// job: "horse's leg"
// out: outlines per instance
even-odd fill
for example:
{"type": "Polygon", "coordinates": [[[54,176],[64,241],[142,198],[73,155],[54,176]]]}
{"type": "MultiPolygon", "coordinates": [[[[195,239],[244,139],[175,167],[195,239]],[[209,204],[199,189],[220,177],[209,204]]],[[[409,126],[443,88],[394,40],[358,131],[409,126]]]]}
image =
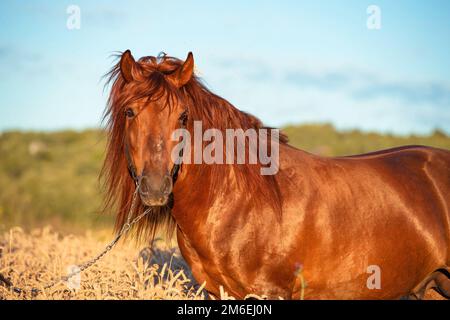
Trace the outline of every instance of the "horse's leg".
{"type": "Polygon", "coordinates": [[[440,294],[447,299],[450,299],[450,275],[449,268],[445,269],[440,269],[438,272],[440,273],[434,278],[435,286],[432,288],[434,289],[440,294]]]}
{"type": "Polygon", "coordinates": [[[435,283],[435,273],[433,273],[431,278],[427,281],[416,290],[415,290],[407,296],[403,298],[405,299],[410,300],[422,300],[425,294],[430,288],[434,288],[436,284],[435,283]]]}
{"type": "Polygon", "coordinates": [[[422,300],[425,294],[428,289],[432,288],[447,299],[450,299],[450,272],[448,267],[438,269],[431,274],[418,285],[408,296],[402,297],[402,299],[413,300],[422,300]]]}

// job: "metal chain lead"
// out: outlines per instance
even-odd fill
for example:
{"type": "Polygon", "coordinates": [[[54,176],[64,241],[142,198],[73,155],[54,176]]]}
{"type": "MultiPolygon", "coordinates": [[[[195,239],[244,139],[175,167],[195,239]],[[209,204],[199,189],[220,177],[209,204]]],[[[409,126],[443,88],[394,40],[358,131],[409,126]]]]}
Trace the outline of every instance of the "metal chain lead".
{"type": "MultiPolygon", "coordinates": [[[[111,242],[107,245],[103,251],[93,258],[82,264],[77,266],[77,269],[66,276],[64,276],[50,283],[43,287],[44,290],[50,289],[62,281],[67,281],[74,276],[84,271],[93,265],[99,260],[114,247],[122,236],[131,229],[132,226],[142,219],[146,215],[151,212],[151,208],[146,209],[145,211],[131,220],[132,215],[135,208],[139,186],[136,182],[136,188],[134,192],[131,206],[127,217],[127,221],[122,227],[111,242]]],[[[5,278],[0,274],[0,279],[6,284],[8,288],[19,294],[27,291],[21,288],[13,286],[11,282],[5,278]]],[[[41,290],[33,287],[30,291],[32,295],[36,295],[43,290],[41,290]]]]}

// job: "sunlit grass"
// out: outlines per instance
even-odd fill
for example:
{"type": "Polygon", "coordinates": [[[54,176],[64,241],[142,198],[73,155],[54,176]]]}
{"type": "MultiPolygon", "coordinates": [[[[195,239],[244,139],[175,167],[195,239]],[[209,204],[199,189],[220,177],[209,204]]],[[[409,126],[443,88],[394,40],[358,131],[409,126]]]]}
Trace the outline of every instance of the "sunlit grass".
{"type": "MultiPolygon", "coordinates": [[[[179,254],[162,241],[158,241],[156,253],[167,252],[166,261],[156,261],[154,256],[143,254],[140,249],[132,244],[121,243],[96,264],[81,274],[79,289],[72,289],[63,282],[32,297],[30,293],[18,295],[0,286],[0,299],[158,299],[205,299],[205,293],[202,286],[195,284],[191,278],[188,268],[184,269],[180,268],[179,254]],[[174,267],[174,260],[178,260],[178,265],[174,267]]],[[[19,228],[14,228],[0,236],[0,272],[10,279],[16,286],[29,290],[33,288],[39,289],[58,278],[67,274],[69,266],[84,262],[103,250],[106,242],[98,239],[104,238],[106,234],[88,232],[83,236],[76,236],[72,235],[62,236],[48,228],[34,230],[28,234],[19,228]]]]}
{"type": "MultiPolygon", "coordinates": [[[[168,243],[163,240],[154,241],[153,250],[148,246],[139,248],[131,241],[120,243],[94,265],[80,274],[79,283],[74,276],[68,283],[63,281],[51,288],[43,289],[46,285],[65,276],[71,271],[70,267],[85,262],[103,250],[108,239],[108,231],[88,231],[82,236],[69,235],[63,236],[48,227],[25,232],[20,228],[13,228],[0,235],[0,272],[16,286],[25,290],[26,292],[18,294],[0,285],[0,299],[16,300],[29,299],[51,299],[78,300],[82,299],[97,300],[136,299],[140,300],[157,299],[196,300],[208,298],[205,288],[206,283],[197,284],[188,266],[173,243],[168,243]],[[40,290],[36,296],[30,292],[33,288],[40,290]]],[[[235,299],[221,287],[220,299],[235,299]]],[[[266,298],[264,296],[251,295],[247,297],[258,299],[266,298]]]]}

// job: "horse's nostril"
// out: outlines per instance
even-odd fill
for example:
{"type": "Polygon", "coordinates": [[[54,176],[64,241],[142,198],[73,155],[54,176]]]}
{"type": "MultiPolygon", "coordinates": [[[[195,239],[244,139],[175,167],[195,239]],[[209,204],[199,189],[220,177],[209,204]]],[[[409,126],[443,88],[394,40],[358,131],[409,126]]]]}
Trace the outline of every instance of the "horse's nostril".
{"type": "Polygon", "coordinates": [[[150,178],[146,176],[141,176],[139,179],[139,192],[141,196],[150,197],[155,197],[153,198],[161,197],[165,198],[167,196],[172,192],[172,179],[170,175],[166,175],[158,182],[152,184],[150,178]]]}
{"type": "Polygon", "coordinates": [[[139,192],[142,194],[147,194],[151,191],[149,189],[148,178],[146,176],[141,176],[139,180],[139,192]]]}
{"type": "Polygon", "coordinates": [[[144,176],[144,175],[139,178],[139,191],[140,197],[143,203],[148,206],[162,206],[168,203],[170,193],[172,192],[172,180],[171,176],[167,175],[161,178],[160,177],[144,176]]]}
{"type": "Polygon", "coordinates": [[[172,191],[172,180],[171,176],[167,175],[166,175],[163,180],[163,182],[161,188],[161,192],[165,195],[167,195],[171,193],[172,191]]]}

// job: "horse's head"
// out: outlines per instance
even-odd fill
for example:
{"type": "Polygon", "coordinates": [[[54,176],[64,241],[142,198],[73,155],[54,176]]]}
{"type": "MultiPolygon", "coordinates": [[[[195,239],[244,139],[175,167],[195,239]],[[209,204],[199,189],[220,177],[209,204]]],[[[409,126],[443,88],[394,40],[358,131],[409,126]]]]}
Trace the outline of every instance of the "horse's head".
{"type": "Polygon", "coordinates": [[[193,75],[194,62],[192,53],[189,53],[185,62],[178,60],[173,60],[163,63],[158,63],[158,59],[154,57],[142,58],[136,62],[130,52],[126,51],[121,57],[120,66],[120,74],[123,79],[123,85],[121,89],[125,93],[121,107],[125,121],[123,131],[124,137],[124,150],[132,176],[139,184],[139,194],[144,205],[151,206],[162,206],[167,204],[173,187],[171,171],[174,165],[170,154],[176,143],[171,138],[173,131],[180,127],[181,117],[185,117],[186,105],[179,90],[190,81],[193,75]]]}
{"type": "MultiPolygon", "coordinates": [[[[213,204],[215,191],[222,193],[224,182],[234,179],[239,182],[239,190],[251,190],[261,195],[255,198],[255,205],[273,205],[281,213],[280,193],[273,175],[266,175],[262,173],[267,163],[250,161],[250,156],[260,155],[268,152],[267,137],[257,141],[257,151],[249,139],[260,136],[251,134],[262,129],[267,130],[257,118],[239,110],[226,100],[211,92],[194,74],[194,60],[191,52],[185,61],[166,55],[143,57],[136,61],[128,50],[120,56],[120,60],[107,75],[108,83],[112,83],[110,96],[105,111],[108,133],[106,156],[102,171],[103,180],[106,187],[105,210],[117,210],[116,227],[118,231],[127,223],[131,206],[136,203],[135,216],[145,211],[145,206],[157,207],[139,223],[138,234],[147,229],[153,235],[159,225],[175,226],[170,204],[185,204],[186,209],[199,200],[203,205],[213,204]],[[186,193],[186,189],[193,181],[209,190],[203,199],[197,192],[186,193]],[[183,160],[183,169],[179,177],[176,203],[171,201],[173,183],[180,164],[183,160]],[[133,202],[135,187],[130,172],[139,183],[140,201],[133,202]],[[227,132],[235,133],[234,142],[229,143],[227,132]],[[201,141],[197,141],[198,135],[197,127],[201,130],[201,141]],[[184,126],[189,132],[176,130],[184,126]],[[227,166],[208,164],[222,164],[225,158],[227,166]],[[238,135],[243,132],[243,139],[238,135]]],[[[263,159],[268,159],[272,170],[272,156],[263,159]]],[[[271,154],[277,150],[270,145],[271,154]]],[[[280,135],[282,143],[287,141],[280,135]]]]}

